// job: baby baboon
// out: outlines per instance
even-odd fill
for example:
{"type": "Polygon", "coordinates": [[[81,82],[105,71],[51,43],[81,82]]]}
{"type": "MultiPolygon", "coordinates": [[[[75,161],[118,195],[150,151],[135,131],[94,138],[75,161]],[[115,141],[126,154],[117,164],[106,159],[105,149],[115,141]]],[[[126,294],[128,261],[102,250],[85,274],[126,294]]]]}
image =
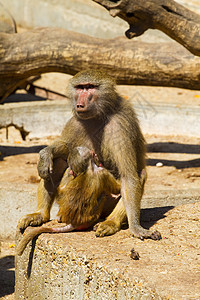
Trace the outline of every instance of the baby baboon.
{"type": "Polygon", "coordinates": [[[112,194],[120,194],[120,184],[114,177],[114,176],[101,166],[98,166],[98,160],[94,152],[85,147],[76,147],[71,152],[68,158],[68,163],[69,167],[65,172],[57,191],[56,195],[56,199],[59,205],[59,210],[58,215],[59,221],[66,224],[65,226],[55,227],[40,226],[31,230],[23,236],[17,247],[16,253],[21,256],[27,244],[37,235],[43,233],[55,233],[68,232],[74,230],[79,230],[86,229],[93,225],[99,218],[101,214],[107,198],[112,194]]]}
{"type": "Polygon", "coordinates": [[[78,73],[70,80],[68,88],[68,96],[71,100],[73,104],[73,111],[74,115],[67,123],[64,128],[60,137],[56,139],[54,143],[40,151],[40,160],[38,166],[39,175],[43,178],[43,189],[38,191],[38,208],[36,213],[25,216],[20,222],[20,227],[24,228],[29,225],[39,225],[49,220],[50,216],[50,210],[56,194],[56,190],[67,166],[67,159],[73,149],[78,146],[85,146],[94,150],[103,165],[105,169],[109,170],[121,183],[121,198],[112,212],[105,221],[99,223],[95,236],[103,236],[113,234],[119,230],[127,215],[130,232],[135,236],[141,238],[161,239],[161,235],[157,231],[153,232],[145,229],[140,225],[140,205],[143,189],[140,178],[141,171],[145,169],[145,142],[139,126],[137,118],[131,104],[117,93],[114,80],[104,72],[96,70],[87,70],[78,73]]]}

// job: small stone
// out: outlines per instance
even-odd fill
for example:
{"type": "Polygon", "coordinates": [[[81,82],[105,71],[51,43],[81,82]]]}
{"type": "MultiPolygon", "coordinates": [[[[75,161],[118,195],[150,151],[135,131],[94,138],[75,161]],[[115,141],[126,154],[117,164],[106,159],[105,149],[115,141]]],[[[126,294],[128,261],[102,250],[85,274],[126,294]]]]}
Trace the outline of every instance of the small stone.
{"type": "Polygon", "coordinates": [[[133,249],[135,248],[132,248],[131,251],[130,257],[134,260],[139,260],[140,256],[138,252],[133,249]]]}
{"type": "Polygon", "coordinates": [[[163,165],[163,163],[161,162],[159,162],[155,165],[158,167],[162,167],[163,165]]]}

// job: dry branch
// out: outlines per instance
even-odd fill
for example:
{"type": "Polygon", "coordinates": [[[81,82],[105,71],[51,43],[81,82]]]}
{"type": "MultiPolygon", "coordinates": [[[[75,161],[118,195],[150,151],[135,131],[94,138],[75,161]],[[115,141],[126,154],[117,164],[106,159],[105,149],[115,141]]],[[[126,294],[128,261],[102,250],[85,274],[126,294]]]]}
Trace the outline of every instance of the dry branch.
{"type": "Polygon", "coordinates": [[[175,43],[159,44],[153,44],[137,42],[121,37],[109,40],[99,39],[61,29],[44,28],[21,33],[11,34],[0,33],[0,97],[2,100],[6,97],[30,76],[36,75],[47,72],[62,72],[72,75],[81,70],[88,68],[100,68],[105,70],[117,79],[118,84],[128,84],[179,87],[181,88],[200,89],[200,58],[193,55],[184,48],[175,43]]]}
{"type": "Polygon", "coordinates": [[[95,2],[105,7],[113,17],[118,16],[127,22],[130,27],[125,34],[129,39],[143,34],[148,28],[161,30],[162,31],[188,49],[193,54],[200,56],[200,16],[172,0],[92,0],[95,2]]]}

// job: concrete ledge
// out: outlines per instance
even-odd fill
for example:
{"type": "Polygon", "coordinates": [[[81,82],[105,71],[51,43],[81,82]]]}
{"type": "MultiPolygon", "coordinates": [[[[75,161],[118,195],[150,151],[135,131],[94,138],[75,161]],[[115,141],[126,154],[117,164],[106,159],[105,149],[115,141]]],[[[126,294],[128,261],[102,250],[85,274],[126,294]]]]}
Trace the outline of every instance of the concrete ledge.
{"type": "MultiPolygon", "coordinates": [[[[102,238],[95,238],[94,232],[74,232],[67,234],[41,234],[33,244],[28,246],[21,257],[16,257],[16,278],[15,299],[41,300],[46,299],[56,300],[67,299],[103,299],[135,299],[199,299],[200,294],[199,277],[199,225],[200,203],[195,203],[177,207],[164,212],[162,218],[150,213],[150,222],[157,223],[152,227],[162,232],[163,239],[159,241],[146,240],[142,241],[130,237],[128,230],[122,230],[113,236],[102,238]],[[140,255],[140,260],[136,261],[130,258],[130,251],[133,247],[140,255]]],[[[21,238],[18,233],[17,240],[21,238]]]]}
{"type": "MultiPolygon", "coordinates": [[[[11,126],[14,126],[21,131],[25,132],[29,138],[35,137],[39,138],[54,135],[59,135],[66,123],[72,115],[71,111],[72,109],[70,101],[64,100],[51,101],[47,100],[47,101],[38,102],[40,101],[23,103],[6,103],[0,107],[0,128],[11,126]]],[[[190,106],[160,103],[148,103],[140,93],[135,93],[133,97],[132,103],[138,116],[143,134],[182,135],[193,137],[200,137],[200,111],[198,106],[190,106]]]]}
{"type": "MultiPolygon", "coordinates": [[[[36,196],[37,186],[36,184],[20,184],[0,183],[0,197],[1,211],[3,212],[0,219],[0,238],[14,238],[16,233],[16,227],[20,218],[26,214],[34,212],[36,208],[37,204],[36,196]]],[[[55,217],[57,213],[57,206],[55,205],[52,210],[52,217],[55,217]]]]}
{"type": "Polygon", "coordinates": [[[48,101],[44,101],[13,103],[7,103],[1,106],[0,107],[0,116],[1,114],[0,123],[0,128],[14,126],[21,131],[25,131],[29,138],[35,137],[39,138],[41,137],[53,135],[59,135],[64,126],[67,121],[71,116],[71,105],[69,101],[65,100],[52,101],[46,100],[48,101]]]}

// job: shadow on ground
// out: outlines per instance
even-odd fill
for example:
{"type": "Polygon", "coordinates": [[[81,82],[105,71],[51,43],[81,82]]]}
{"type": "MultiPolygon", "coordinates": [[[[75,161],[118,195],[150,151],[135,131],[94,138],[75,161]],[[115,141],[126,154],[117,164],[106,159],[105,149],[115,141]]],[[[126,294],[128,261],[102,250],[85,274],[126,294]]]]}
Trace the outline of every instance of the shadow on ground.
{"type": "Polygon", "coordinates": [[[17,155],[29,153],[39,153],[39,151],[43,149],[47,145],[38,145],[36,146],[25,147],[21,146],[0,146],[0,160],[3,160],[4,157],[17,155]]]}
{"type": "Polygon", "coordinates": [[[15,279],[15,271],[11,269],[15,268],[14,267],[14,256],[12,255],[8,256],[7,256],[0,258],[0,298],[10,294],[14,293],[15,279]]]}
{"type": "Polygon", "coordinates": [[[141,209],[141,224],[144,228],[148,229],[154,225],[157,221],[166,217],[166,213],[174,208],[174,206],[165,206],[163,207],[157,207],[153,208],[141,209]]]}
{"type": "Polygon", "coordinates": [[[172,166],[176,168],[177,169],[192,168],[196,168],[200,167],[200,159],[196,159],[184,161],[171,160],[161,159],[147,159],[147,166],[156,166],[157,163],[161,163],[165,166],[172,166]]]}
{"type": "Polygon", "coordinates": [[[155,142],[157,143],[148,144],[147,149],[148,152],[163,153],[178,153],[195,154],[200,154],[200,145],[188,144],[183,144],[172,142],[155,142]]]}
{"type": "MultiPolygon", "coordinates": [[[[183,144],[171,142],[161,142],[159,143],[153,143],[148,145],[147,147],[147,151],[153,153],[171,153],[190,154],[200,154],[200,145],[188,144],[183,144]]],[[[190,168],[200,167],[200,159],[195,159],[183,161],[181,160],[173,160],[163,159],[157,158],[159,159],[155,159],[149,158],[151,159],[147,159],[147,165],[150,166],[154,166],[159,162],[163,163],[163,165],[168,166],[173,166],[177,168],[177,169],[190,168]]]]}
{"type": "MultiPolygon", "coordinates": [[[[167,143],[157,143],[149,144],[147,147],[147,151],[153,153],[175,153],[196,154],[200,154],[200,145],[184,144],[174,143],[171,142],[167,143]]],[[[159,162],[163,163],[163,165],[168,166],[173,166],[177,168],[177,169],[190,168],[200,167],[200,159],[195,159],[183,161],[175,160],[160,159],[160,158],[156,159],[150,158],[148,159],[147,160],[147,165],[150,166],[154,166],[159,162]]],[[[7,156],[23,154],[28,153],[37,153],[47,145],[39,145],[37,146],[26,147],[18,146],[0,146],[0,160],[4,160],[2,159],[7,156]]]]}

